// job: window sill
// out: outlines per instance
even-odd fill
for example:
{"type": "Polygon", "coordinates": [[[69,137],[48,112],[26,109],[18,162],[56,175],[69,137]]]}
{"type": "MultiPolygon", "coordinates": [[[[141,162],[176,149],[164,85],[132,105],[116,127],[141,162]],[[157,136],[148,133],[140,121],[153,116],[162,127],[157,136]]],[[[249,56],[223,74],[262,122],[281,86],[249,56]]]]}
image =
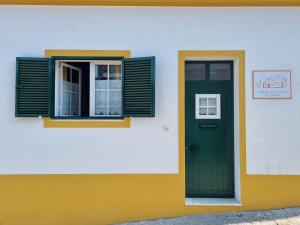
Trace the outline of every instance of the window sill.
{"type": "Polygon", "coordinates": [[[115,117],[103,116],[102,117],[100,116],[83,117],[77,116],[56,116],[48,118],[51,120],[56,120],[73,121],[85,121],[89,120],[93,121],[98,120],[104,121],[109,120],[115,120],[120,121],[124,120],[124,117],[122,116],[113,116],[115,117]]]}
{"type": "Polygon", "coordinates": [[[185,205],[188,206],[240,206],[242,205],[240,201],[238,199],[230,198],[186,198],[185,201],[185,205]]]}
{"type": "Polygon", "coordinates": [[[67,120],[69,119],[61,120],[63,119],[57,120],[53,119],[46,117],[48,118],[44,118],[44,127],[47,128],[130,128],[130,123],[131,121],[129,117],[125,117],[124,119],[113,119],[105,120],[97,119],[99,120],[93,119],[90,120],[86,119],[82,120],[78,119],[74,120],[67,120]]]}

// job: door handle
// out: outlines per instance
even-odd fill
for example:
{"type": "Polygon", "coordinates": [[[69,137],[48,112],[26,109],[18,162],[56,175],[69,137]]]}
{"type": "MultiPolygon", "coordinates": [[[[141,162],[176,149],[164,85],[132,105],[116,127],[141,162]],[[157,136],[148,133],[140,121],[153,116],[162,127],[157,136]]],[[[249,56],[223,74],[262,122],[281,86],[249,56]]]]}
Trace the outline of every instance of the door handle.
{"type": "Polygon", "coordinates": [[[198,151],[201,149],[197,146],[193,145],[189,146],[185,146],[185,150],[188,151],[198,151]]]}

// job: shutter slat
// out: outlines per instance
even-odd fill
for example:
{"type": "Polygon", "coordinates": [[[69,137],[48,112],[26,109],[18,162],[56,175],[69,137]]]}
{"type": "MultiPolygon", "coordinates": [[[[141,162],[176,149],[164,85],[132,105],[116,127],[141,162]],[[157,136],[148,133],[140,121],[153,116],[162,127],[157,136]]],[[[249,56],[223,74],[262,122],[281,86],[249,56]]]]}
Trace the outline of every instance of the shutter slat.
{"type": "Polygon", "coordinates": [[[155,115],[155,66],[155,57],[146,57],[144,58],[140,58],[124,59],[123,62],[124,86],[124,116],[147,117],[154,117],[155,115]]]}
{"type": "Polygon", "coordinates": [[[49,80],[51,72],[51,60],[42,58],[17,58],[16,73],[16,117],[26,117],[45,116],[49,116],[49,80]]]}

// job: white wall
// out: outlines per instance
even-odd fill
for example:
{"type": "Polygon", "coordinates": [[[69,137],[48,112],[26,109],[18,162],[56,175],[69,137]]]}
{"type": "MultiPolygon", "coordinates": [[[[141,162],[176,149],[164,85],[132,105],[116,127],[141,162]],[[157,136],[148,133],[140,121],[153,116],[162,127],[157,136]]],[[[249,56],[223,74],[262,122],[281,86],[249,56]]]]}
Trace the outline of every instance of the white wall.
{"type": "Polygon", "coordinates": [[[247,154],[247,172],[253,174],[300,174],[300,105],[299,101],[300,93],[299,85],[300,81],[300,8],[182,8],[104,7],[0,6],[0,174],[19,173],[178,173],[178,67],[177,54],[178,50],[246,50],[247,154]],[[42,57],[45,49],[118,49],[131,50],[133,56],[156,56],[156,118],[134,118],[130,129],[45,129],[41,119],[33,118],[14,118],[15,68],[15,56],[42,57]],[[251,100],[251,73],[252,69],[292,69],[293,100],[251,100]],[[169,132],[162,129],[166,125],[170,127],[169,132]]]}

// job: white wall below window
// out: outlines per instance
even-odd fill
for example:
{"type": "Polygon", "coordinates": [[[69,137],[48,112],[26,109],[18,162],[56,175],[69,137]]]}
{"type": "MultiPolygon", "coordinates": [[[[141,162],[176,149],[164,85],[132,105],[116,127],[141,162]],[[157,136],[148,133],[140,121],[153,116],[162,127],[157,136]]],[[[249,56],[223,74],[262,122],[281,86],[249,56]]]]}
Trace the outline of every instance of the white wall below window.
{"type": "Polygon", "coordinates": [[[0,174],[71,173],[178,173],[178,50],[246,50],[246,78],[247,172],[251,174],[300,174],[300,105],[299,101],[300,67],[300,8],[250,8],[160,7],[101,7],[23,6],[0,6],[0,155],[0,174]],[[15,57],[43,57],[44,49],[86,49],[131,50],[133,57],[146,56],[156,56],[156,118],[133,118],[131,129],[101,128],[81,129],[43,128],[43,120],[36,118],[14,118],[15,90],[15,57]],[[251,73],[255,69],[292,69],[292,80],[293,96],[292,100],[252,100],[251,73]]]}

